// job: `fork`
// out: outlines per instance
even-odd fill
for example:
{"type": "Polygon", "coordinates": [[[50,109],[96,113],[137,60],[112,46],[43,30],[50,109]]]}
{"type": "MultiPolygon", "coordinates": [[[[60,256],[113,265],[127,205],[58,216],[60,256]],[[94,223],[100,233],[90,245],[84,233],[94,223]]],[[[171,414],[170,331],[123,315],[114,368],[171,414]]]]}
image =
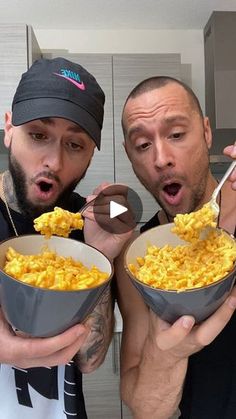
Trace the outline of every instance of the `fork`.
{"type": "Polygon", "coordinates": [[[78,212],[82,215],[85,210],[96,200],[97,196],[96,197],[87,202],[82,206],[78,212]]]}
{"type": "Polygon", "coordinates": [[[226,180],[229,176],[236,166],[236,158],[230,165],[227,170],[223,177],[213,192],[212,195],[210,202],[210,204],[212,208],[215,213],[216,218],[218,217],[220,209],[218,204],[216,200],[217,197],[219,192],[226,180]]]}

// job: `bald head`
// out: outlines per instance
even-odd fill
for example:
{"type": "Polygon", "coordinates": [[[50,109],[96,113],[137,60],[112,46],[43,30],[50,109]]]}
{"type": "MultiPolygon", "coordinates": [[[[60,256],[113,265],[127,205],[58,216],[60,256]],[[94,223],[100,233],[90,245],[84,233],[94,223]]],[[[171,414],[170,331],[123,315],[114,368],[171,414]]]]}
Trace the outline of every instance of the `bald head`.
{"type": "Polygon", "coordinates": [[[203,118],[203,113],[199,101],[197,97],[191,88],[181,81],[177,79],[171,77],[163,76],[156,76],[144,80],[137,85],[130,93],[127,98],[124,105],[122,115],[122,119],[121,121],[124,135],[125,137],[126,131],[124,119],[124,113],[127,103],[130,99],[134,99],[139,96],[143,94],[166,86],[170,84],[176,84],[182,87],[186,92],[189,99],[191,105],[194,110],[199,114],[200,118],[203,118]]]}

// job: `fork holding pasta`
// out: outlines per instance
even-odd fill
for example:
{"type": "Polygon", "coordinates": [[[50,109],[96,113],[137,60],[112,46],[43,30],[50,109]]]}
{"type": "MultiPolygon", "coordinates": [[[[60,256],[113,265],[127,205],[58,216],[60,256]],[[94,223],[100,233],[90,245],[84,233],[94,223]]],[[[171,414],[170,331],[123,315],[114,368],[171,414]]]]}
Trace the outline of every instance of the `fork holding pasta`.
{"type": "Polygon", "coordinates": [[[71,231],[77,229],[82,229],[84,224],[81,213],[77,212],[78,213],[73,213],[63,209],[59,207],[55,207],[53,211],[42,214],[38,218],[34,219],[34,227],[36,231],[42,233],[46,238],[50,238],[53,235],[68,237],[71,231]]]}
{"type": "Polygon", "coordinates": [[[174,227],[172,228],[172,232],[178,235],[182,239],[188,242],[194,243],[198,240],[203,229],[207,227],[216,227],[217,224],[215,220],[215,213],[212,207],[208,201],[203,207],[196,211],[190,213],[184,214],[177,214],[174,219],[174,227]]]}

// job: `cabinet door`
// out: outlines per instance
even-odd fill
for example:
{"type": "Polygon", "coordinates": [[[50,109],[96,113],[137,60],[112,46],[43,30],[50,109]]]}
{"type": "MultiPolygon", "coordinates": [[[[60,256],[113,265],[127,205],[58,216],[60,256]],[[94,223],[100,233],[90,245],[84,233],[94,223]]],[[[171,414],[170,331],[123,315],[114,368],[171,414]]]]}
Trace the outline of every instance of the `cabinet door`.
{"type": "Polygon", "coordinates": [[[171,76],[180,79],[181,69],[181,58],[180,54],[119,54],[113,55],[114,110],[114,125],[115,147],[115,182],[126,183],[138,193],[143,203],[143,216],[141,220],[143,222],[147,221],[157,210],[158,206],[156,202],[140,183],[134,174],[130,163],[124,150],[123,144],[123,135],[121,127],[121,115],[123,106],[128,95],[135,86],[137,84],[146,78],[158,75],[162,75],[171,76]]]}
{"type": "Polygon", "coordinates": [[[40,56],[40,50],[31,27],[24,24],[0,24],[0,54],[1,58],[0,75],[0,129],[2,129],[4,124],[4,115],[6,111],[11,110],[11,105],[15,90],[22,74],[34,60],[40,56]]]}
{"type": "Polygon", "coordinates": [[[11,104],[16,87],[22,73],[26,70],[28,65],[27,52],[27,28],[25,24],[0,24],[0,54],[1,58],[0,75],[1,84],[0,85],[1,96],[0,101],[0,128],[3,129],[4,116],[5,112],[11,110],[11,104]]]}
{"type": "Polygon", "coordinates": [[[36,38],[33,30],[31,26],[27,25],[27,35],[28,43],[27,41],[28,49],[28,67],[30,67],[34,61],[41,58],[42,56],[42,55],[38,42],[36,38]]]}
{"type": "Polygon", "coordinates": [[[83,383],[86,408],[89,419],[121,419],[121,404],[119,390],[120,375],[119,356],[119,334],[115,333],[110,346],[104,363],[94,372],[87,375],[83,375],[83,383]]]}
{"type": "Polygon", "coordinates": [[[122,419],[133,419],[133,416],[131,412],[127,406],[122,402],[122,419]]]}
{"type": "Polygon", "coordinates": [[[96,79],[104,91],[106,99],[105,98],[104,121],[102,132],[101,148],[100,152],[96,149],[90,166],[85,177],[76,188],[80,194],[85,196],[91,193],[96,186],[103,182],[114,182],[114,160],[113,156],[114,152],[113,147],[113,113],[112,90],[112,56],[104,54],[71,54],[64,52],[55,50],[54,52],[44,54],[44,58],[53,58],[60,56],[70,60],[79,64],[86,68],[96,79]]]}

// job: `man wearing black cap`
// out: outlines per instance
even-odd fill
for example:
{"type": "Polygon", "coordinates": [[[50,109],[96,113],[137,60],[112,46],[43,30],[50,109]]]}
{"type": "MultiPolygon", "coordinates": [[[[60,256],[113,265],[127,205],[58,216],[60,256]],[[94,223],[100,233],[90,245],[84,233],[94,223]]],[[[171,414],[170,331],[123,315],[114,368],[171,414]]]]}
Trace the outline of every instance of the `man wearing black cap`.
{"type": "MultiPolygon", "coordinates": [[[[0,240],[16,235],[35,233],[33,226],[33,219],[42,213],[52,210],[56,205],[73,212],[78,212],[86,200],[73,191],[75,187],[85,174],[93,155],[95,146],[100,148],[105,96],[95,78],[79,65],[61,58],[51,60],[42,59],[35,62],[27,72],[23,74],[13,100],[12,112],[6,113],[4,142],[9,151],[9,169],[1,175],[0,224],[0,240]]],[[[97,306],[87,322],[75,326],[58,336],[44,339],[30,338],[15,335],[0,312],[0,419],[12,419],[20,415],[23,419],[32,418],[62,419],[71,418],[86,419],[86,415],[82,390],[82,379],[81,372],[89,372],[95,369],[104,359],[111,337],[113,325],[113,313],[110,289],[97,306]]],[[[79,240],[83,240],[102,251],[111,259],[117,256],[130,233],[126,233],[118,235],[103,231],[90,212],[85,219],[84,237],[82,231],[73,231],[69,237],[79,240]]],[[[120,202],[125,202],[124,191],[120,190],[120,202]]],[[[97,193],[103,188],[98,188],[97,193]]]]}

